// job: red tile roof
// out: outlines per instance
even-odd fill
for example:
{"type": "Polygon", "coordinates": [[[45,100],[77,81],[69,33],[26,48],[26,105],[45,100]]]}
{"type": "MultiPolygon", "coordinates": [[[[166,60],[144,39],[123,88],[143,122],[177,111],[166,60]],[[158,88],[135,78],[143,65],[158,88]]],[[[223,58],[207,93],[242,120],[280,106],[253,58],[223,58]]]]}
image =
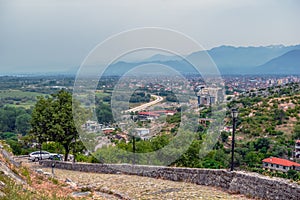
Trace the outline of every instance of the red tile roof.
{"type": "Polygon", "coordinates": [[[157,111],[153,111],[151,112],[158,113],[176,113],[176,111],[170,110],[155,110],[157,111]]]}
{"type": "Polygon", "coordinates": [[[290,167],[291,166],[296,166],[300,167],[300,164],[295,162],[294,162],[284,159],[273,157],[269,157],[271,158],[267,158],[261,161],[264,162],[274,164],[278,164],[278,165],[290,167]]]}
{"type": "Polygon", "coordinates": [[[140,112],[137,114],[142,115],[152,116],[156,117],[157,115],[157,117],[161,115],[158,114],[153,112],[140,112]]]}
{"type": "Polygon", "coordinates": [[[114,132],[114,130],[109,129],[107,130],[103,130],[103,133],[106,134],[114,132]]]}

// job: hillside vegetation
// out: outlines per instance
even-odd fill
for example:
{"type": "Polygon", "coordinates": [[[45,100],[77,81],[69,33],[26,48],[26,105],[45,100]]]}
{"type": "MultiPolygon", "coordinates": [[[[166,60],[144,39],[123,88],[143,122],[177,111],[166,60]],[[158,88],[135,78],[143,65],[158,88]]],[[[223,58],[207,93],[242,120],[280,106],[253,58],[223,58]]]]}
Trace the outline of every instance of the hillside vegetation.
{"type": "MultiPolygon", "coordinates": [[[[239,115],[237,124],[236,159],[236,166],[250,170],[258,170],[263,173],[261,167],[262,163],[262,159],[273,156],[288,159],[292,158],[295,144],[295,140],[300,138],[300,99],[299,84],[294,83],[283,86],[265,89],[264,90],[248,92],[230,103],[228,107],[238,107],[239,115]]],[[[228,150],[230,141],[226,140],[222,141],[224,145],[228,150]]],[[[299,172],[294,176],[289,178],[296,180],[300,180],[299,172]]],[[[281,174],[279,176],[287,177],[289,175],[281,174]]]]}
{"type": "MultiPolygon", "coordinates": [[[[288,159],[293,158],[293,152],[296,139],[300,139],[300,99],[299,84],[295,83],[278,87],[263,89],[246,93],[229,103],[227,115],[225,119],[226,126],[231,126],[230,108],[238,107],[239,113],[237,121],[237,126],[235,156],[235,168],[238,169],[258,172],[266,175],[283,177],[292,179],[296,181],[300,181],[300,173],[292,170],[288,173],[274,172],[269,172],[262,169],[262,160],[271,156],[288,159]]],[[[223,131],[212,151],[203,157],[199,157],[201,146],[204,140],[209,122],[198,125],[198,137],[195,138],[186,152],[170,165],[175,166],[209,168],[229,168],[230,163],[231,143],[231,132],[223,131]]],[[[168,116],[166,127],[175,127],[170,131],[166,128],[162,129],[161,135],[149,141],[135,141],[136,152],[141,153],[156,151],[169,143],[175,136],[181,116],[177,114],[173,116],[168,116]]],[[[132,141],[126,143],[121,141],[116,143],[116,147],[101,148],[97,151],[96,156],[106,162],[132,162],[132,158],[118,151],[117,148],[132,152],[132,141]]],[[[201,118],[209,117],[211,111],[208,107],[201,110],[200,115],[201,118]]],[[[173,155],[176,149],[166,155],[162,154],[161,156],[169,157],[173,155]]],[[[143,158],[138,162],[147,164],[147,158],[143,158]]]]}
{"type": "MultiPolygon", "coordinates": [[[[24,166],[14,162],[13,163],[11,158],[12,154],[3,149],[0,149],[0,199],[5,200],[30,200],[34,199],[45,200],[61,200],[74,199],[71,196],[72,190],[68,189],[66,184],[54,178],[40,174],[24,166]]],[[[5,149],[9,150],[9,147],[5,143],[1,142],[1,146],[4,146],[5,149]]]]}

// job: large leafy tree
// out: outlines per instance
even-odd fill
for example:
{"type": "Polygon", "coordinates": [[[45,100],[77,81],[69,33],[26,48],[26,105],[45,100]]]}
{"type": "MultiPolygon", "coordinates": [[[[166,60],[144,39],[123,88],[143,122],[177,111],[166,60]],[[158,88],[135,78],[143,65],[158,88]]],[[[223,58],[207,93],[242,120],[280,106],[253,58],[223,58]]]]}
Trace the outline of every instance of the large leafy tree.
{"type": "Polygon", "coordinates": [[[105,104],[102,102],[100,102],[96,108],[96,112],[98,120],[98,122],[102,124],[105,123],[109,123],[113,122],[113,117],[112,113],[111,108],[110,106],[105,104]]]}
{"type": "Polygon", "coordinates": [[[26,135],[30,128],[30,121],[31,117],[30,114],[26,113],[27,114],[23,114],[16,117],[16,122],[15,124],[17,132],[22,134],[22,136],[26,135]]]}
{"type": "Polygon", "coordinates": [[[297,125],[295,125],[293,133],[293,138],[296,139],[300,139],[300,124],[299,121],[297,125]]]}
{"type": "Polygon", "coordinates": [[[0,109],[0,131],[7,132],[12,132],[14,131],[16,127],[15,128],[16,116],[18,116],[20,113],[21,112],[17,109],[13,107],[9,106],[5,106],[5,107],[0,109]]]}
{"type": "MultiPolygon", "coordinates": [[[[32,113],[31,127],[31,134],[41,143],[48,141],[52,141],[60,143],[64,147],[65,151],[65,161],[67,160],[70,150],[71,143],[73,143],[78,137],[78,132],[76,128],[75,123],[73,119],[72,106],[72,94],[64,90],[60,90],[57,94],[53,94],[50,98],[39,97],[39,98],[32,113]]],[[[82,114],[76,114],[76,116],[80,116],[82,117],[81,121],[83,122],[86,115],[86,111],[82,108],[80,109],[76,109],[76,112],[82,112],[82,114]]],[[[74,105],[79,107],[79,104],[74,105]]]]}

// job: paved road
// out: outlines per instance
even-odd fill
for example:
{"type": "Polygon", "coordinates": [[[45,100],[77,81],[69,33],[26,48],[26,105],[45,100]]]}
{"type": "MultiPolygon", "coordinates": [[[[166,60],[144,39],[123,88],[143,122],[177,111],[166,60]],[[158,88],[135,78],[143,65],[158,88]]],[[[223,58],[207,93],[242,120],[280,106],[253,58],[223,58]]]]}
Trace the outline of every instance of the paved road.
{"type": "Polygon", "coordinates": [[[146,108],[154,105],[162,101],[163,101],[163,97],[155,95],[151,95],[151,97],[155,98],[155,100],[148,103],[146,103],[142,105],[136,107],[125,111],[126,112],[134,112],[146,109],[146,108]]]}

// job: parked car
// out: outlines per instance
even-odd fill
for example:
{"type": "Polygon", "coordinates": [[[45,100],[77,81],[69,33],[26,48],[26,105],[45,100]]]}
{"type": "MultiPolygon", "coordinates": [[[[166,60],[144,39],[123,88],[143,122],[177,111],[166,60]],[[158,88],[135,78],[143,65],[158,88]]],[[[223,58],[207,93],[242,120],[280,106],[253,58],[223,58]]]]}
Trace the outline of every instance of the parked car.
{"type": "Polygon", "coordinates": [[[68,161],[73,161],[74,159],[74,155],[70,154],[69,153],[67,160],[68,161]]]}
{"type": "Polygon", "coordinates": [[[48,159],[52,156],[51,155],[49,152],[45,151],[40,151],[42,152],[38,151],[36,151],[29,154],[29,160],[30,160],[34,162],[35,161],[39,161],[40,159],[45,160],[43,159],[48,159]]]}
{"type": "Polygon", "coordinates": [[[53,160],[61,160],[59,161],[63,160],[63,155],[59,154],[50,154],[50,158],[48,159],[53,160]]]}

